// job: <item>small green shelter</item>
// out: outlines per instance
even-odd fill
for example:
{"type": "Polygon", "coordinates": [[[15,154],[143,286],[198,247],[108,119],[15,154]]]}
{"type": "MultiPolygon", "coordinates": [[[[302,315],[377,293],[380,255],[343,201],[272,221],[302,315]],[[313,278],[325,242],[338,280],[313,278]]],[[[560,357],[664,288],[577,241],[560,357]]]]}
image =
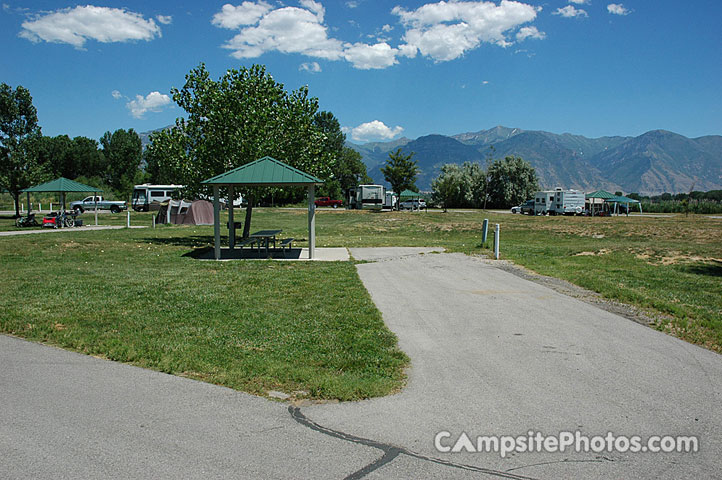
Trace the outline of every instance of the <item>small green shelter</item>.
{"type": "MultiPolygon", "coordinates": [[[[28,209],[30,208],[30,193],[60,193],[60,202],[64,211],[65,209],[65,194],[72,192],[81,192],[85,193],[92,192],[97,201],[97,193],[101,193],[104,191],[99,188],[86,185],[63,177],[56,178],[58,179],[24,189],[21,192],[27,193],[28,209]]],[[[95,216],[95,222],[97,226],[97,205],[96,203],[95,216]]]]}
{"type": "MultiPolygon", "coordinates": [[[[219,187],[228,187],[228,198],[234,198],[234,189],[239,186],[248,187],[257,187],[268,186],[272,187],[293,186],[307,186],[308,192],[309,259],[313,259],[315,252],[315,186],[323,184],[323,181],[314,176],[301,171],[269,156],[260,159],[203,181],[202,184],[213,186],[214,226],[214,253],[216,261],[221,259],[220,243],[220,214],[219,187]]],[[[235,245],[235,225],[233,217],[233,209],[229,208],[229,246],[232,250],[235,245]]]]}
{"type": "Polygon", "coordinates": [[[585,195],[586,203],[590,204],[587,209],[591,214],[593,216],[603,210],[604,205],[606,200],[611,199],[615,197],[615,195],[609,192],[603,190],[599,190],[585,195]]]}

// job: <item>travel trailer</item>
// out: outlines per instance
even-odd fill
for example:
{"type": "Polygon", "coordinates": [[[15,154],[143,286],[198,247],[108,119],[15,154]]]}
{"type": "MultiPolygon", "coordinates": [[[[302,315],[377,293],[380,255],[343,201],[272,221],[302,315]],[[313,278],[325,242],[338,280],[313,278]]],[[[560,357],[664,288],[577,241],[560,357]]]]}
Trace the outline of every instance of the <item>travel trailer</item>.
{"type": "Polygon", "coordinates": [[[561,187],[554,190],[548,191],[540,191],[535,194],[534,205],[534,213],[537,215],[580,215],[584,211],[585,203],[585,193],[575,190],[563,190],[561,187]]]}

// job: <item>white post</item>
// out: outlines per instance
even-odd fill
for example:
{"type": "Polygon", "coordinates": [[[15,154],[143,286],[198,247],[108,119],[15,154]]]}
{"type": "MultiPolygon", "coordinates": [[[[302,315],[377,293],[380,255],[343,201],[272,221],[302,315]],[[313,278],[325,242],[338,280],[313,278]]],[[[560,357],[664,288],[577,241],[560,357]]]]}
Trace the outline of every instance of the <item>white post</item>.
{"type": "Polygon", "coordinates": [[[130,210],[127,210],[127,228],[130,228],[131,224],[130,226],[130,210]]]}
{"type": "Polygon", "coordinates": [[[26,193],[27,197],[27,202],[29,207],[28,208],[28,214],[30,214],[32,209],[32,207],[30,201],[30,193],[28,192],[26,193]]]}
{"type": "Polygon", "coordinates": [[[171,223],[171,213],[172,203],[172,199],[169,199],[168,201],[168,205],[166,215],[166,224],[170,225],[171,223]]]}
{"type": "Polygon", "coordinates": [[[53,210],[53,204],[54,203],[50,202],[50,207],[49,211],[52,212],[53,210]]]}
{"type": "Polygon", "coordinates": [[[155,215],[152,215],[152,228],[156,229],[156,220],[155,215]]]}
{"type": "Polygon", "coordinates": [[[220,250],[220,215],[219,192],[219,188],[216,184],[213,187],[213,196],[214,218],[214,255],[216,260],[220,260],[221,253],[220,250]]]}
{"type": "Polygon", "coordinates": [[[494,255],[496,260],[500,259],[499,258],[500,238],[500,226],[499,224],[495,224],[494,246],[494,255]]]}
{"type": "Polygon", "coordinates": [[[228,188],[228,205],[229,211],[228,215],[229,229],[229,246],[232,251],[235,245],[235,234],[234,211],[233,207],[234,193],[234,188],[231,184],[228,188]]]}
{"type": "Polygon", "coordinates": [[[314,200],[315,196],[315,185],[311,184],[308,188],[308,219],[309,239],[308,243],[309,247],[309,258],[310,260],[314,259],[315,253],[315,204],[314,200]]]}
{"type": "Polygon", "coordinates": [[[42,205],[39,201],[38,206],[38,212],[41,213],[42,211],[42,205]]]}

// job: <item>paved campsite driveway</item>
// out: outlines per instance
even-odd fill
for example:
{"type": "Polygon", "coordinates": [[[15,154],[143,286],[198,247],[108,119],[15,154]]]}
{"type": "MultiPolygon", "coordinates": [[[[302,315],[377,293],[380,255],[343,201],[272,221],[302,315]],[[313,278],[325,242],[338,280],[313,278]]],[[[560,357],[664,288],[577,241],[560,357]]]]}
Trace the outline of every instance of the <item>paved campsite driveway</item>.
{"type": "Polygon", "coordinates": [[[409,386],[398,395],[363,402],[294,407],[218,387],[0,336],[0,478],[650,478],[713,478],[722,470],[722,401],[722,357],[509,274],[483,261],[455,254],[400,255],[396,250],[351,249],[355,259],[375,257],[376,262],[358,265],[360,276],[412,362],[409,386]],[[432,447],[435,433],[446,430],[452,435],[525,435],[529,430],[551,433],[577,429],[586,435],[698,435],[702,452],[695,454],[629,454],[521,453],[503,459],[494,454],[441,454],[432,447]]]}
{"type": "MultiPolygon", "coordinates": [[[[357,265],[360,276],[412,363],[409,386],[396,396],[356,403],[309,407],[302,411],[320,425],[399,447],[421,454],[490,470],[536,478],[717,478],[722,470],[722,356],[671,337],[495,268],[488,262],[458,254],[432,254],[357,265]],[[435,433],[448,430],[454,440],[463,432],[474,438],[480,435],[525,435],[530,430],[547,434],[578,430],[587,436],[606,435],[698,435],[702,451],[695,454],[627,454],[523,453],[503,459],[493,454],[438,454],[433,445],[435,433]]],[[[409,478],[425,476],[423,463],[403,454],[378,470],[373,478],[383,478],[410,467],[409,478]]],[[[479,476],[467,470],[446,467],[441,476],[479,476]]],[[[365,259],[364,249],[350,250],[355,259],[365,259]]]]}

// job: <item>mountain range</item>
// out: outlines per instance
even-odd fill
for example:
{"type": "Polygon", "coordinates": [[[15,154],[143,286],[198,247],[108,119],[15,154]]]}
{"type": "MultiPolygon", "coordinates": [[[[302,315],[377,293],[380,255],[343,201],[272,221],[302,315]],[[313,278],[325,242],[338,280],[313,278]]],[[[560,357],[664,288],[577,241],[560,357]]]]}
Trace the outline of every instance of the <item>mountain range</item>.
{"type": "Polygon", "coordinates": [[[563,187],[589,191],[601,189],[612,191],[634,192],[646,195],[687,192],[692,189],[704,191],[722,188],[722,136],[713,135],[696,138],[690,138],[665,130],[654,130],[635,137],[609,137],[591,138],[567,133],[558,134],[542,131],[532,131],[498,126],[491,129],[448,136],[434,134],[413,139],[403,138],[392,141],[361,144],[346,143],[360,153],[371,177],[375,182],[384,183],[380,168],[385,164],[389,153],[399,148],[406,154],[414,151],[420,170],[417,185],[421,190],[430,190],[431,181],[438,175],[440,166],[446,163],[480,162],[485,166],[487,157],[502,158],[508,155],[517,155],[530,162],[537,172],[541,188],[563,187]]]}

